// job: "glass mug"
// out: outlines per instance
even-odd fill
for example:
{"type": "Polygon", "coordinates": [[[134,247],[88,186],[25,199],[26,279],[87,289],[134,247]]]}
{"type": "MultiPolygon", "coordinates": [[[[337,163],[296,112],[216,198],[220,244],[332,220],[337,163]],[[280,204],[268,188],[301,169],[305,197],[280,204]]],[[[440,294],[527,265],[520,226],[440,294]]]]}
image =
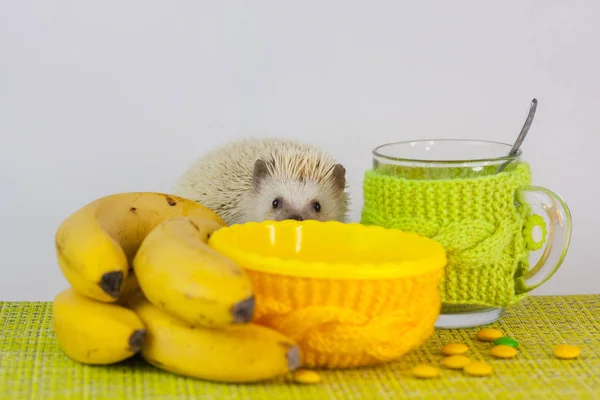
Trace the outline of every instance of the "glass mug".
{"type": "Polygon", "coordinates": [[[529,292],[545,283],[560,267],[569,248],[571,231],[571,217],[567,204],[559,195],[548,189],[531,185],[529,165],[522,160],[522,150],[510,156],[511,144],[474,140],[442,139],[438,140],[418,140],[385,144],[373,149],[373,169],[366,172],[363,186],[364,200],[361,223],[373,224],[415,232],[438,241],[447,251],[448,263],[441,287],[442,309],[436,324],[436,328],[460,328],[484,325],[499,320],[507,307],[518,302],[529,292]]]}

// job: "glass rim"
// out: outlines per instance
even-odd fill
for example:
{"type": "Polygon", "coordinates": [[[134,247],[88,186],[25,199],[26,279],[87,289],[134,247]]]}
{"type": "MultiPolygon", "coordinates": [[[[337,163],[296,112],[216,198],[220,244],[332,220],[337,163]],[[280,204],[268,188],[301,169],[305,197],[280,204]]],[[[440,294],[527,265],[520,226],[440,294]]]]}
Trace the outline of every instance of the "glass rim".
{"type": "Polygon", "coordinates": [[[423,163],[460,164],[486,162],[512,161],[521,156],[523,151],[519,148],[514,155],[507,155],[499,157],[465,159],[457,160],[437,160],[413,158],[397,157],[381,154],[381,149],[395,145],[400,145],[412,143],[431,142],[455,142],[478,143],[502,145],[511,149],[512,145],[507,143],[496,141],[472,139],[430,139],[421,139],[402,141],[390,142],[379,145],[372,150],[372,155],[381,158],[391,161],[395,161],[415,163],[423,163]]]}

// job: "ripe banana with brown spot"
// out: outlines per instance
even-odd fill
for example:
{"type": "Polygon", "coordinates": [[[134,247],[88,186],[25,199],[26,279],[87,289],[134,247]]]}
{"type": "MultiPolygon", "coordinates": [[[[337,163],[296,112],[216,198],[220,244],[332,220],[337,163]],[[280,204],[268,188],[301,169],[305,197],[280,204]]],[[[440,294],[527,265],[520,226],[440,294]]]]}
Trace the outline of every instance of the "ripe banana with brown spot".
{"type": "Polygon", "coordinates": [[[205,380],[235,383],[254,382],[271,379],[291,372],[301,365],[301,357],[298,345],[286,336],[272,329],[255,324],[229,325],[218,329],[202,327],[192,327],[181,320],[151,304],[142,294],[137,294],[129,301],[129,308],[137,314],[148,328],[148,336],[141,349],[140,354],[149,363],[160,369],[173,373],[205,380]]]}
{"type": "Polygon", "coordinates": [[[252,319],[254,311],[254,297],[250,280],[246,273],[230,259],[208,246],[210,234],[225,225],[212,219],[191,216],[166,219],[154,228],[145,238],[138,250],[133,262],[134,270],[143,293],[151,303],[193,326],[203,326],[214,327],[248,322],[252,319]]]}
{"type": "Polygon", "coordinates": [[[131,310],[123,306],[108,303],[98,302],[86,296],[77,293],[73,288],[69,288],[56,295],[53,302],[53,326],[59,346],[69,358],[80,363],[101,365],[120,362],[136,354],[140,349],[146,337],[146,328],[140,318],[131,310]]]}
{"type": "Polygon", "coordinates": [[[110,195],[100,198],[80,208],[65,219],[59,227],[55,235],[55,246],[60,269],[70,285],[80,293],[102,302],[115,302],[121,294],[123,282],[127,279],[131,261],[145,236],[163,220],[171,217],[188,215],[201,216],[220,224],[225,224],[218,215],[206,207],[191,200],[161,193],[147,192],[133,192],[110,195]]]}

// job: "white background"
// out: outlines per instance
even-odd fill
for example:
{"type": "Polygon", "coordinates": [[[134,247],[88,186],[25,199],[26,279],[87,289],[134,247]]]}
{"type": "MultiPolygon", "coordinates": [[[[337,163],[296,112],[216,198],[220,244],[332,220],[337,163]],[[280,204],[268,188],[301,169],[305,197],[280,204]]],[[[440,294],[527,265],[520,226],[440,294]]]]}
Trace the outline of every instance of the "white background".
{"type": "Polygon", "coordinates": [[[174,180],[194,159],[215,146],[245,136],[299,137],[329,150],[346,165],[353,195],[353,220],[360,219],[362,172],[371,166],[371,148],[385,142],[418,138],[443,137],[477,138],[512,142],[518,133],[532,96],[540,101],[535,123],[524,146],[526,159],[532,163],[535,183],[558,191],[571,206],[574,224],[571,249],[560,271],[535,294],[600,293],[599,234],[600,80],[599,1],[390,1],[386,2],[318,1],[48,1],[4,0],[0,1],[0,300],[49,300],[66,285],[56,264],[52,237],[62,219],[87,202],[109,193],[142,190],[169,191],[174,180]]]}

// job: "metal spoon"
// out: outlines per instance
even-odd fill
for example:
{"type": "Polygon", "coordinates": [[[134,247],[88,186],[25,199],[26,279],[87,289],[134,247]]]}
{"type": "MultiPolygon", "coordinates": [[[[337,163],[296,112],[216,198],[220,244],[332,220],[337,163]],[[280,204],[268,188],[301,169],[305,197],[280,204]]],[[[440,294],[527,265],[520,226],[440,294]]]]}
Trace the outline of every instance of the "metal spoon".
{"type": "MultiPolygon", "coordinates": [[[[532,124],[536,111],[538,102],[535,97],[531,102],[529,111],[526,119],[520,133],[507,156],[513,156],[517,153],[527,134],[532,124]]],[[[503,171],[506,166],[511,162],[509,160],[501,165],[495,173],[499,173],[503,171]]]]}

